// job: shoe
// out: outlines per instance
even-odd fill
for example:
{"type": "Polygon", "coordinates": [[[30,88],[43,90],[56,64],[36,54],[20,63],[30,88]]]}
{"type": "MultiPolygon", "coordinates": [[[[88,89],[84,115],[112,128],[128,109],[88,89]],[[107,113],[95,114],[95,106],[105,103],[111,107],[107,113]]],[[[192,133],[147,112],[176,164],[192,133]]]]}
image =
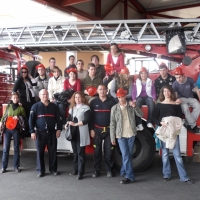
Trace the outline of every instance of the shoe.
{"type": "Polygon", "coordinates": [[[79,173],[75,171],[72,172],[68,174],[71,175],[77,175],[79,173]]]}
{"type": "Polygon", "coordinates": [[[83,176],[82,178],[82,175],[78,175],[77,178],[77,180],[82,180],[83,176]]]}
{"type": "Polygon", "coordinates": [[[184,181],[184,182],[189,184],[193,184],[195,182],[190,179],[187,180],[184,181]]]}
{"type": "Polygon", "coordinates": [[[92,176],[94,178],[101,176],[100,175],[100,171],[98,170],[96,170],[92,176]]]}
{"type": "Polygon", "coordinates": [[[57,176],[59,174],[58,171],[54,171],[56,172],[51,172],[51,174],[54,174],[52,175],[57,176]]]}
{"type": "Polygon", "coordinates": [[[39,178],[43,177],[45,175],[42,173],[38,173],[37,176],[39,178]]]}
{"type": "Polygon", "coordinates": [[[1,171],[1,173],[6,173],[6,169],[2,168],[1,171]]]}
{"type": "Polygon", "coordinates": [[[17,168],[13,169],[16,171],[14,172],[18,172],[16,173],[21,172],[21,169],[17,168]]]}
{"type": "Polygon", "coordinates": [[[170,181],[170,178],[163,178],[164,181],[170,181]]]}
{"type": "Polygon", "coordinates": [[[193,126],[195,127],[191,128],[191,131],[195,133],[200,134],[200,128],[197,127],[197,126],[193,126]]]}
{"type": "Polygon", "coordinates": [[[109,178],[113,177],[113,173],[110,171],[108,171],[107,174],[107,178],[109,178]]]}
{"type": "Polygon", "coordinates": [[[147,123],[147,127],[150,128],[154,128],[152,124],[153,123],[147,123]]]}
{"type": "Polygon", "coordinates": [[[145,129],[144,128],[142,124],[139,124],[136,128],[137,131],[141,131],[145,129]]]}
{"type": "Polygon", "coordinates": [[[135,182],[130,180],[131,179],[125,178],[124,180],[120,181],[120,184],[127,184],[135,182]]]}

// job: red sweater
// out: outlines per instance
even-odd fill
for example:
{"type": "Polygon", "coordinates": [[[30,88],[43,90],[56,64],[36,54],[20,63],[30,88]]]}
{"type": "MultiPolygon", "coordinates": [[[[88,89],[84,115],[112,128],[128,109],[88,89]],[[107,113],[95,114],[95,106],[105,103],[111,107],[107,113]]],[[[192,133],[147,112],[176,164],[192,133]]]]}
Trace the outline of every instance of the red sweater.
{"type": "Polygon", "coordinates": [[[81,91],[81,83],[80,79],[76,79],[76,83],[75,81],[74,85],[72,85],[69,83],[69,79],[65,79],[64,84],[64,90],[70,89],[74,89],[73,90],[78,92],[81,91]]]}
{"type": "Polygon", "coordinates": [[[119,54],[116,64],[114,63],[112,57],[111,53],[109,53],[107,57],[107,64],[112,64],[114,70],[117,70],[115,71],[120,72],[121,69],[125,66],[124,63],[124,55],[121,53],[119,54]]]}

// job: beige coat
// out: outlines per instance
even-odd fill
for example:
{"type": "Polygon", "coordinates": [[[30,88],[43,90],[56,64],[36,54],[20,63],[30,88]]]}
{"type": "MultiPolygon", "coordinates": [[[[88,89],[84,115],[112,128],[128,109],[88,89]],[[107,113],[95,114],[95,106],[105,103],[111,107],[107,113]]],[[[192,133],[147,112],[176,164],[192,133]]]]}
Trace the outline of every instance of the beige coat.
{"type": "Polygon", "coordinates": [[[182,119],[178,117],[175,117],[171,116],[169,117],[165,117],[161,120],[167,124],[167,126],[161,126],[156,130],[156,134],[159,139],[166,143],[166,148],[171,149],[173,149],[174,148],[177,136],[180,134],[180,130],[182,126],[182,119]]]}

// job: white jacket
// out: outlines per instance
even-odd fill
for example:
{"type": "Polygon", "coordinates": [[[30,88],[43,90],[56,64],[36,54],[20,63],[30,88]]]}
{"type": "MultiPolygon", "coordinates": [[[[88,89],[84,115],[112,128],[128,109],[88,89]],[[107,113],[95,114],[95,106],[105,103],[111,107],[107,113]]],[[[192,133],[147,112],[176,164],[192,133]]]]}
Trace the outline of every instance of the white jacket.
{"type": "Polygon", "coordinates": [[[174,148],[177,136],[180,134],[180,130],[182,126],[182,119],[178,117],[175,117],[171,116],[169,117],[165,117],[161,120],[167,124],[167,126],[162,126],[158,127],[155,133],[156,133],[157,137],[161,140],[166,143],[166,148],[171,149],[173,149],[174,148]]]}
{"type": "MultiPolygon", "coordinates": [[[[152,85],[153,83],[151,79],[147,78],[146,83],[146,92],[149,97],[153,98],[152,95],[151,90],[152,92],[152,85]]],[[[140,78],[136,79],[136,83],[137,93],[136,98],[141,94],[142,88],[142,83],[140,79],[138,79],[140,78]]]]}
{"type": "Polygon", "coordinates": [[[53,77],[52,76],[49,80],[48,87],[49,99],[54,99],[54,94],[57,93],[64,91],[64,82],[65,78],[62,76],[60,76],[57,80],[53,77]]]}

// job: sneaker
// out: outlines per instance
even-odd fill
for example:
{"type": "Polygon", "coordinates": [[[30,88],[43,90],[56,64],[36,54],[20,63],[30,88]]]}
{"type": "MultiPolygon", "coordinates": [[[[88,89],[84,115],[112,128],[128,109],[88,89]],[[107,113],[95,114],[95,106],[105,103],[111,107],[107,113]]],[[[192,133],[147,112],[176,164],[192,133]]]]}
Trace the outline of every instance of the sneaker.
{"type": "Polygon", "coordinates": [[[56,172],[51,172],[51,174],[53,174],[55,176],[59,175],[58,171],[54,171],[56,172]]]}
{"type": "Polygon", "coordinates": [[[18,168],[13,169],[16,171],[14,172],[18,172],[17,173],[22,171],[18,168]]]}
{"type": "Polygon", "coordinates": [[[42,173],[38,173],[37,176],[39,178],[43,177],[45,175],[42,173]]]}
{"type": "Polygon", "coordinates": [[[187,180],[184,181],[184,182],[189,184],[193,184],[195,182],[190,179],[187,180]]]}
{"type": "Polygon", "coordinates": [[[139,124],[136,128],[137,131],[142,131],[144,128],[142,124],[139,124]]]}
{"type": "Polygon", "coordinates": [[[154,128],[152,124],[153,123],[147,123],[147,127],[150,128],[154,128]]]}
{"type": "Polygon", "coordinates": [[[92,177],[95,178],[100,176],[100,171],[99,170],[95,170],[94,175],[93,173],[92,177]]]}
{"type": "Polygon", "coordinates": [[[170,181],[172,179],[168,178],[163,178],[164,181],[170,181]]]}
{"type": "Polygon", "coordinates": [[[109,178],[113,177],[113,173],[110,171],[108,171],[107,174],[107,178],[109,178]]]}
{"type": "Polygon", "coordinates": [[[5,173],[6,171],[6,169],[2,168],[1,171],[1,173],[5,173]]]}

